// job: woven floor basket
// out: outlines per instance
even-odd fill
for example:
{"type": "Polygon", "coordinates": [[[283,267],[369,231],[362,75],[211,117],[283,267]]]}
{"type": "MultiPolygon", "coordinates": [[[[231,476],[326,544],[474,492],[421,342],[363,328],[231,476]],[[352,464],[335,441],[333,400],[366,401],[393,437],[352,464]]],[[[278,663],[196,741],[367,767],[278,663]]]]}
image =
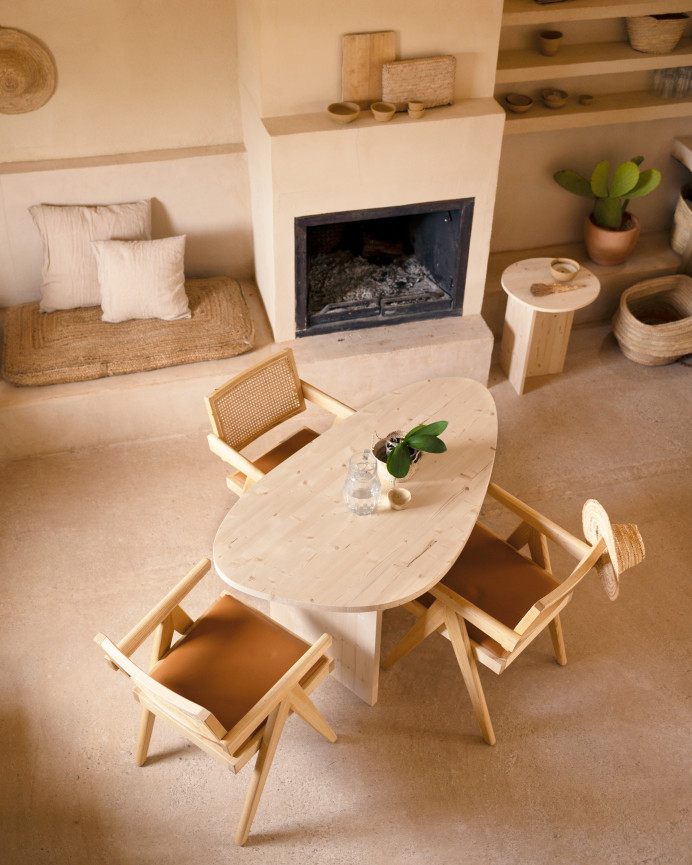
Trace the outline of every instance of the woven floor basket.
{"type": "Polygon", "coordinates": [[[629,42],[632,48],[640,52],[652,54],[666,54],[673,51],[682,36],[688,21],[688,16],[684,13],[678,13],[681,17],[671,17],[651,15],[625,18],[629,42]]]}
{"type": "Polygon", "coordinates": [[[692,277],[682,274],[675,274],[638,283],[623,292],[618,309],[613,319],[614,332],[623,354],[631,360],[649,366],[669,364],[692,352],[692,277]]]}
{"type": "Polygon", "coordinates": [[[674,215],[671,236],[671,248],[679,255],[683,255],[686,250],[688,244],[692,233],[692,183],[683,187],[680,192],[674,215]]]}

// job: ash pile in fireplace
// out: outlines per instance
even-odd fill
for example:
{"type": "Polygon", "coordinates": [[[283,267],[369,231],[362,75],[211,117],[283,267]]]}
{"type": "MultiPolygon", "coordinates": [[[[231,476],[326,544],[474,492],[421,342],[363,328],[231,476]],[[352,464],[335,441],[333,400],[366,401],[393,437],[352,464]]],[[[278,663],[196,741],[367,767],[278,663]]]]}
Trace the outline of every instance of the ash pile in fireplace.
{"type": "Polygon", "coordinates": [[[385,263],[369,261],[361,255],[355,256],[349,251],[339,250],[316,255],[310,264],[308,311],[310,315],[318,314],[325,306],[335,304],[344,305],[359,304],[379,306],[381,300],[386,299],[395,304],[398,296],[409,299],[414,294],[427,301],[450,299],[448,295],[434,282],[428,270],[413,256],[400,255],[385,263]]]}

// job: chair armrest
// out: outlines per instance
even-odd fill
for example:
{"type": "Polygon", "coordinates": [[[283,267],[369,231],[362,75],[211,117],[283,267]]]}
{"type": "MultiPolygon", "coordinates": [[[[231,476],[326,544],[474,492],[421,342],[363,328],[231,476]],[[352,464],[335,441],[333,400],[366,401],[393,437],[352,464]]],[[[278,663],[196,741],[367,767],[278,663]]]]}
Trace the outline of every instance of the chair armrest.
{"type": "Polygon", "coordinates": [[[581,559],[589,553],[591,546],[578,538],[517,498],[492,482],[488,488],[488,494],[524,520],[529,525],[554,542],[576,558],[581,559]]]}
{"type": "Polygon", "coordinates": [[[248,478],[254,482],[260,480],[265,474],[249,460],[214,434],[210,433],[207,438],[210,449],[213,453],[242,473],[248,478]]]}
{"type": "Polygon", "coordinates": [[[200,722],[204,723],[215,717],[207,709],[183,697],[150,677],[133,662],[108,638],[100,633],[93,639],[102,649],[113,664],[136,682],[138,686],[146,692],[155,696],[200,722]]]}
{"type": "Polygon", "coordinates": [[[501,645],[505,650],[512,651],[519,641],[519,634],[467,600],[457,593],[450,589],[442,583],[438,584],[429,590],[432,595],[454,611],[464,619],[477,627],[501,645]]]}
{"type": "Polygon", "coordinates": [[[325,409],[336,416],[338,420],[344,419],[355,413],[355,409],[341,402],[317,388],[301,379],[300,381],[304,397],[314,403],[325,409]]]}
{"type": "Polygon", "coordinates": [[[175,609],[182,600],[210,569],[211,563],[208,558],[204,558],[117,644],[117,649],[128,658],[175,609]]]}

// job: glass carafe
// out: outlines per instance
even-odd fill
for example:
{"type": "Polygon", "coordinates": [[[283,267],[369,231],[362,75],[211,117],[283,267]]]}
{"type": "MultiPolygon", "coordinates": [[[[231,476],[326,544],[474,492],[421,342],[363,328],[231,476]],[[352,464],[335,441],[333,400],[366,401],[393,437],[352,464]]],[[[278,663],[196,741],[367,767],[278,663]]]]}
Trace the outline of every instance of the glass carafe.
{"type": "Polygon", "coordinates": [[[343,496],[350,510],[359,515],[366,515],[372,513],[378,504],[381,488],[376,459],[370,451],[364,451],[354,454],[349,461],[348,472],[343,487],[343,496]]]}

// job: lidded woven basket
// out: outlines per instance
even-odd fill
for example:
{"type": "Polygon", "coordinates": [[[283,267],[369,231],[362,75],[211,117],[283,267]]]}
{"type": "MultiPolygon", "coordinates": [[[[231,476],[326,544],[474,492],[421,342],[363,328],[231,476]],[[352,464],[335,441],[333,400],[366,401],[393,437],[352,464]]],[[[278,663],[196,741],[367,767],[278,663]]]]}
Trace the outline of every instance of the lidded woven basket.
{"type": "Polygon", "coordinates": [[[674,50],[682,36],[688,21],[689,16],[685,13],[670,13],[666,14],[626,17],[626,24],[629,42],[632,48],[640,52],[652,54],[667,54],[674,50]]]}

